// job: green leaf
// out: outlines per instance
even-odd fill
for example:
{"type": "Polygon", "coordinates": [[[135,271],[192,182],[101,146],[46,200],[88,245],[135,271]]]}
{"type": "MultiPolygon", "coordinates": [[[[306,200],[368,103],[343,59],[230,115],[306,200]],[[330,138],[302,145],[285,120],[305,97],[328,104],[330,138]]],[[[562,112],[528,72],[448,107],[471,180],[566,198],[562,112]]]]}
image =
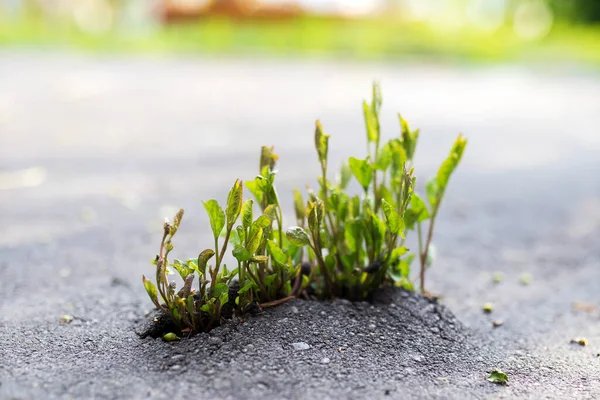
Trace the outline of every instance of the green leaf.
{"type": "Polygon", "coordinates": [[[462,157],[465,148],[467,143],[467,139],[461,134],[459,134],[453,145],[449,155],[447,159],[443,162],[438,171],[437,176],[437,183],[441,191],[444,192],[446,188],[451,175],[455,169],[458,165],[462,157]]]}
{"type": "Polygon", "coordinates": [[[253,223],[260,227],[264,229],[269,228],[267,227],[271,226],[271,222],[272,222],[270,217],[266,215],[262,215],[257,218],[257,220],[253,223]]]}
{"type": "Polygon", "coordinates": [[[396,260],[398,259],[407,253],[409,249],[405,246],[401,246],[394,249],[391,254],[391,260],[396,260]]]}
{"type": "Polygon", "coordinates": [[[377,160],[375,162],[375,169],[382,171],[386,171],[391,164],[394,153],[392,141],[389,141],[380,149],[377,160]]]}
{"type": "Polygon", "coordinates": [[[253,220],[253,201],[252,199],[248,199],[243,203],[242,210],[242,225],[244,230],[248,229],[251,225],[253,220]]]}
{"type": "Polygon", "coordinates": [[[186,310],[189,315],[192,316],[194,315],[195,311],[194,295],[192,294],[188,296],[186,300],[186,310]]]}
{"type": "Polygon", "coordinates": [[[507,384],[509,379],[506,373],[505,373],[498,369],[493,369],[487,379],[488,381],[497,384],[505,385],[507,384]]]}
{"type": "Polygon", "coordinates": [[[362,160],[352,157],[349,160],[349,165],[353,174],[363,188],[366,193],[373,177],[373,168],[369,162],[368,157],[366,160],[362,160]]]}
{"type": "Polygon", "coordinates": [[[373,111],[367,102],[363,100],[363,114],[365,122],[365,125],[367,133],[367,141],[370,143],[377,143],[379,140],[379,133],[377,127],[377,122],[376,117],[373,113],[373,111]]]}
{"type": "Polygon", "coordinates": [[[243,199],[243,184],[241,180],[237,179],[229,193],[228,196],[226,211],[227,221],[227,230],[231,231],[240,214],[242,209],[243,199]]]}
{"type": "Polygon", "coordinates": [[[328,146],[329,136],[324,134],[321,123],[317,119],[316,123],[315,138],[315,147],[317,151],[319,160],[322,166],[326,165],[327,161],[328,151],[328,146]]]}
{"type": "Polygon", "coordinates": [[[270,204],[272,205],[268,205],[263,211],[263,214],[269,217],[271,220],[275,220],[277,217],[277,208],[275,204],[270,204]]]}
{"type": "Polygon", "coordinates": [[[170,332],[163,335],[163,339],[168,342],[177,341],[181,339],[174,333],[170,332]]]}
{"type": "Polygon", "coordinates": [[[287,239],[295,246],[303,247],[310,244],[310,240],[308,235],[305,230],[298,226],[294,226],[287,229],[286,234],[287,239]]]}
{"type": "Polygon", "coordinates": [[[229,299],[229,295],[228,292],[224,292],[226,293],[223,293],[218,297],[220,305],[223,305],[227,303],[229,299]]]}
{"type": "Polygon", "coordinates": [[[218,238],[225,224],[225,214],[223,210],[216,200],[210,200],[203,203],[209,217],[210,222],[214,237],[216,239],[218,238]]]}
{"type": "Polygon", "coordinates": [[[308,202],[306,209],[308,214],[308,225],[311,232],[317,232],[320,228],[323,221],[324,211],[324,202],[318,198],[316,202],[308,202]]]}
{"type": "Polygon", "coordinates": [[[305,216],[306,216],[303,198],[302,199],[302,195],[299,190],[295,189],[294,190],[294,205],[296,217],[297,220],[304,220],[305,216]]]}
{"type": "Polygon", "coordinates": [[[246,248],[241,245],[236,245],[233,250],[232,253],[235,258],[240,262],[249,261],[252,257],[252,253],[249,252],[246,248]]]}
{"type": "Polygon", "coordinates": [[[267,287],[270,287],[275,279],[277,278],[277,274],[272,274],[265,277],[264,282],[267,287]]]}
{"type": "Polygon", "coordinates": [[[266,167],[268,167],[268,170],[273,170],[277,161],[279,157],[274,153],[274,146],[262,146],[261,153],[260,164],[260,168],[261,172],[266,167]]]}
{"type": "Polygon", "coordinates": [[[247,280],[246,283],[238,292],[240,295],[245,293],[251,289],[255,286],[256,286],[253,281],[249,280],[247,280]]]}
{"type": "Polygon", "coordinates": [[[286,265],[288,261],[288,257],[281,249],[276,242],[272,240],[268,240],[267,245],[268,251],[271,256],[275,262],[277,264],[282,265],[286,265]]]}
{"type": "Polygon", "coordinates": [[[261,243],[263,234],[263,229],[258,224],[254,223],[251,228],[250,231],[246,246],[247,251],[252,255],[255,254],[261,243]]]}
{"type": "Polygon", "coordinates": [[[424,221],[430,218],[429,211],[425,203],[417,194],[413,192],[411,196],[410,204],[410,208],[405,211],[404,221],[407,229],[413,229],[415,224],[415,223],[424,221]]]}
{"type": "Polygon", "coordinates": [[[250,191],[253,195],[258,203],[261,203],[263,198],[263,191],[260,183],[263,178],[261,177],[257,177],[252,181],[246,181],[245,185],[250,191]]]}
{"type": "Polygon", "coordinates": [[[203,275],[205,275],[206,270],[206,266],[209,260],[213,257],[215,253],[214,250],[210,249],[206,249],[199,254],[197,263],[198,265],[198,271],[203,275]]]}
{"type": "Polygon", "coordinates": [[[340,174],[340,180],[339,185],[341,189],[345,189],[348,185],[352,177],[352,171],[348,164],[343,162],[341,167],[340,174]]]}
{"type": "Polygon", "coordinates": [[[221,297],[223,294],[227,294],[229,289],[228,285],[225,283],[217,283],[214,287],[212,293],[212,297],[217,298],[221,297]]]}
{"type": "Polygon", "coordinates": [[[400,237],[404,238],[404,222],[402,218],[394,208],[384,199],[383,199],[381,204],[386,218],[386,224],[391,233],[395,235],[399,235],[400,237]]]}
{"type": "Polygon", "coordinates": [[[158,307],[159,307],[158,296],[156,287],[153,282],[148,279],[144,276],[143,277],[143,283],[146,290],[153,303],[158,307]]]}
{"type": "Polygon", "coordinates": [[[268,256],[262,255],[256,255],[251,258],[252,263],[253,262],[258,263],[266,263],[268,260],[268,256]]]}
{"type": "Polygon", "coordinates": [[[406,156],[407,160],[412,160],[415,152],[419,133],[418,129],[411,132],[408,124],[406,120],[399,114],[398,115],[401,126],[401,139],[402,143],[406,156]]]}

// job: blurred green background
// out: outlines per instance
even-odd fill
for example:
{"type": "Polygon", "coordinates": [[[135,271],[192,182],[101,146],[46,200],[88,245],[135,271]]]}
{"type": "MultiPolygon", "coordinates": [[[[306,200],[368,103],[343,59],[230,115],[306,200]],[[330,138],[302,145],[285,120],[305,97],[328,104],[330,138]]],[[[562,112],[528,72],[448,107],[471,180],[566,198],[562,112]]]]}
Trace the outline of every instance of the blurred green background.
{"type": "Polygon", "coordinates": [[[355,59],[404,59],[482,62],[517,61],[600,66],[600,0],[0,0],[0,47],[64,48],[92,51],[164,53],[171,52],[292,56],[344,57],[355,59]]]}

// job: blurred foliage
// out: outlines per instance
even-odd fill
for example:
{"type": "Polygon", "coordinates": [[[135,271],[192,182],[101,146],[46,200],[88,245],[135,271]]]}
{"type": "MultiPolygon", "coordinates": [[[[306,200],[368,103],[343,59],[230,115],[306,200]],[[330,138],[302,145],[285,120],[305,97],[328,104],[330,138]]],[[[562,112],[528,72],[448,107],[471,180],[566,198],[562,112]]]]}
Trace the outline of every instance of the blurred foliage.
{"type": "Polygon", "coordinates": [[[0,0],[0,46],[66,47],[89,51],[134,52],[179,52],[211,54],[249,54],[287,56],[323,56],[359,59],[405,59],[490,62],[507,61],[576,62],[600,65],[600,0],[573,1],[567,0],[460,0],[448,0],[448,3],[477,4],[476,12],[462,9],[456,16],[451,8],[440,11],[427,20],[402,17],[403,13],[387,13],[367,18],[348,18],[312,15],[270,19],[234,18],[223,15],[203,17],[184,22],[163,23],[155,11],[149,10],[146,1],[84,0],[70,14],[66,11],[45,11],[29,6],[20,11],[2,12],[2,4],[17,4],[18,0],[0,0]],[[490,7],[492,3],[506,5],[499,8],[490,7]]]}

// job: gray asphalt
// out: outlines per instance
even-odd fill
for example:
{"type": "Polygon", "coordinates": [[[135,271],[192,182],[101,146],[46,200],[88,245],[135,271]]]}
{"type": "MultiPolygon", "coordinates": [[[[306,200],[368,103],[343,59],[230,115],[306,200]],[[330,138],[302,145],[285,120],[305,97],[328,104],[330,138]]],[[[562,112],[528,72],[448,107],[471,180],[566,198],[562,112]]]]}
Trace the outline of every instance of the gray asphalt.
{"type": "Polygon", "coordinates": [[[122,58],[11,51],[0,54],[0,398],[556,398],[600,398],[600,348],[600,203],[599,156],[600,74],[579,69],[552,70],[511,65],[482,68],[433,65],[354,64],[330,61],[175,58],[122,58]],[[296,300],[239,325],[233,324],[184,341],[169,344],[136,336],[148,322],[151,305],[141,284],[141,274],[153,271],[149,261],[157,250],[161,221],[177,207],[186,207],[186,216],[176,242],[175,256],[194,254],[210,237],[201,199],[223,199],[235,178],[251,179],[256,171],[260,145],[274,145],[280,157],[279,189],[284,202],[291,204],[291,189],[314,183],[318,170],[312,148],[313,121],[319,117],[331,137],[333,163],[347,156],[363,156],[364,138],[360,101],[369,95],[371,79],[380,79],[384,95],[383,130],[388,137],[398,134],[397,110],[422,132],[417,158],[417,176],[425,178],[433,173],[459,131],[470,137],[467,152],[446,196],[434,241],[439,255],[428,277],[430,290],[443,296],[439,306],[413,295],[398,293],[379,304],[319,303],[296,300]],[[491,368],[500,368],[509,374],[509,386],[497,386],[483,380],[491,368]],[[484,302],[495,304],[490,316],[480,311],[484,302]],[[588,347],[568,343],[576,337],[587,338],[588,347]],[[58,322],[65,313],[76,317],[69,325],[58,322]],[[530,285],[520,283],[523,272],[532,276],[530,285]],[[496,272],[504,274],[501,284],[492,283],[496,272]],[[294,343],[307,343],[307,350],[295,350],[294,343]],[[499,329],[491,326],[496,319],[505,322],[499,329]]]}

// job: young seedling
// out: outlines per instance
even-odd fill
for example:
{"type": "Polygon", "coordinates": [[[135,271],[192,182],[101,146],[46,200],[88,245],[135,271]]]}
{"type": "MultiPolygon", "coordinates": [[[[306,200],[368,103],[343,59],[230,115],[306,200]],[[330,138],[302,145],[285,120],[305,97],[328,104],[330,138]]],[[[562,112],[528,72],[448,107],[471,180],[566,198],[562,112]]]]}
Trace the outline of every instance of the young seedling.
{"type": "Polygon", "coordinates": [[[380,86],[374,83],[371,103],[363,102],[363,111],[367,135],[367,156],[363,159],[352,157],[342,167],[339,179],[334,183],[328,179],[329,136],[324,133],[322,125],[317,120],[315,132],[315,146],[321,171],[318,193],[309,190],[306,206],[298,190],[293,195],[298,225],[287,230],[287,238],[296,246],[308,246],[307,260],[315,266],[312,285],[321,298],[343,297],[353,300],[365,299],[385,282],[389,281],[411,290],[413,286],[410,276],[410,265],[416,257],[420,260],[420,290],[425,293],[425,270],[432,260],[432,241],[434,225],[450,176],[460,161],[467,141],[461,134],[456,140],[448,157],[439,169],[436,176],[426,184],[428,205],[414,192],[415,182],[413,162],[419,130],[411,131],[406,121],[400,116],[401,135],[382,144],[379,117],[382,100],[380,86]],[[404,245],[406,232],[415,228],[418,234],[419,248],[418,254],[408,254],[408,248],[404,245]],[[351,195],[346,191],[353,176],[362,188],[362,195],[351,195]],[[424,225],[428,220],[429,224],[424,237],[424,225]]]}
{"type": "Polygon", "coordinates": [[[172,224],[167,221],[164,226],[160,250],[153,263],[156,267],[156,284],[143,276],[144,285],[154,305],[170,318],[180,331],[191,334],[209,330],[221,324],[226,304],[229,312],[244,313],[254,306],[261,308],[277,305],[292,298],[306,287],[308,277],[300,277],[300,263],[294,261],[302,249],[292,245],[284,236],[282,225],[282,212],[274,182],[275,174],[274,168],[277,157],[271,148],[263,147],[261,159],[261,174],[252,181],[246,183],[260,205],[262,212],[257,218],[253,218],[253,199],[243,201],[243,181],[237,180],[230,191],[225,209],[215,200],[209,200],[203,203],[209,217],[214,243],[213,247],[205,249],[194,259],[169,261],[168,257],[173,248],[172,240],[178,229],[183,217],[183,208],[176,215],[172,224]],[[168,279],[168,268],[176,269],[184,283],[182,289],[176,292],[176,284],[168,279]],[[236,269],[230,271],[224,263],[226,252],[233,246],[232,253],[238,264],[236,269]],[[197,290],[193,285],[196,275],[198,279],[197,290]],[[236,225],[241,214],[241,225],[236,225]],[[232,282],[236,277],[238,282],[234,286],[232,282]]]}

